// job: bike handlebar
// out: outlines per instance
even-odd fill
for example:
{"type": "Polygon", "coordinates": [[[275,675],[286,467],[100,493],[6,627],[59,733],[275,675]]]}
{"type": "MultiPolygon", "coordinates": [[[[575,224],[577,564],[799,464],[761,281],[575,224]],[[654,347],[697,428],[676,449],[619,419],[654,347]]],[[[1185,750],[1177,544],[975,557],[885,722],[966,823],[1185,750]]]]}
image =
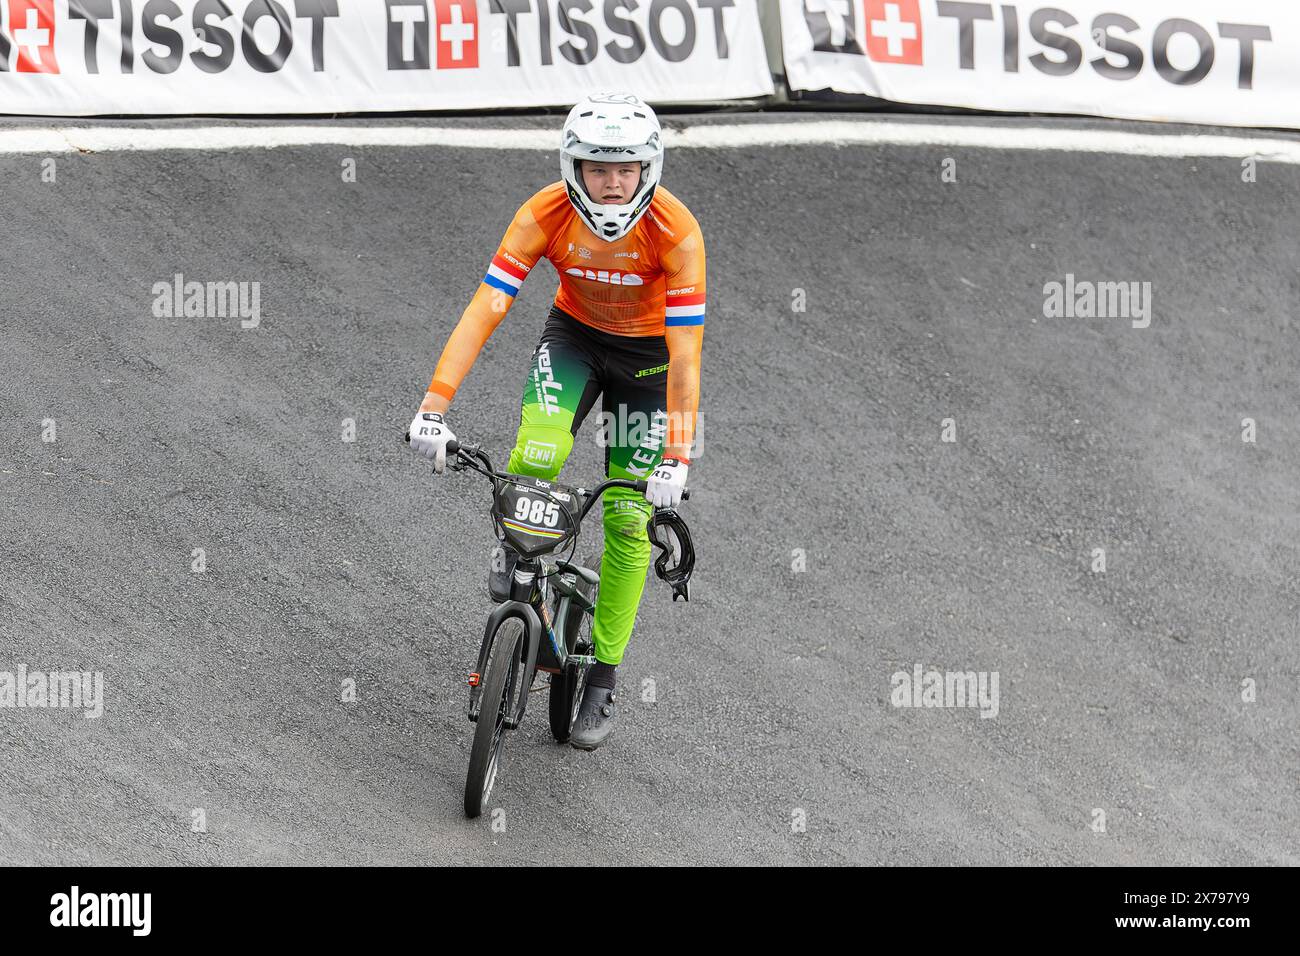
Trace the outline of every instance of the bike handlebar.
{"type": "MultiPolygon", "coordinates": [[[[648,482],[642,479],[608,479],[587,493],[588,499],[582,513],[584,517],[594,503],[609,487],[626,487],[641,493],[645,492],[648,482]]],[[[487,463],[490,471],[491,467],[486,455],[477,446],[471,445],[467,449],[455,438],[446,443],[446,454],[471,459],[480,459],[487,463]]],[[[683,489],[682,500],[689,500],[690,494],[689,489],[683,489]]],[[[409,431],[404,434],[404,441],[410,443],[409,431]]],[[[492,477],[503,477],[492,471],[492,477]]]]}

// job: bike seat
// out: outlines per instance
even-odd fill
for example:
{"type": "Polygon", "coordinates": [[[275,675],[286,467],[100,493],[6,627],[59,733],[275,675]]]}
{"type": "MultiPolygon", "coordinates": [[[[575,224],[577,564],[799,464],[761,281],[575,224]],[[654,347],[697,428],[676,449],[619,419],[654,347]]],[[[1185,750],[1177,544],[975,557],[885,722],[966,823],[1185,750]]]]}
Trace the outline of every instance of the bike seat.
{"type": "Polygon", "coordinates": [[[598,573],[592,570],[578,565],[572,564],[567,561],[561,560],[557,562],[557,567],[561,572],[573,574],[581,579],[585,582],[594,587],[599,584],[599,577],[598,573]]]}

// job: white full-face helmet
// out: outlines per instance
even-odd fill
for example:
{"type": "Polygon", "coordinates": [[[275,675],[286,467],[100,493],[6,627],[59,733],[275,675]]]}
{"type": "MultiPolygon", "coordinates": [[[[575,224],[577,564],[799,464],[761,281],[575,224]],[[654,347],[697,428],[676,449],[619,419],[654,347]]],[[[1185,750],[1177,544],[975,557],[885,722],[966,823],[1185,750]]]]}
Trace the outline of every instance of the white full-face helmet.
{"type": "Polygon", "coordinates": [[[661,128],[654,111],[632,93],[600,93],[590,95],[573,107],[564,124],[561,151],[561,171],[569,200],[593,233],[609,242],[617,241],[631,230],[649,206],[660,180],[664,153],[661,128]],[[627,204],[603,204],[588,194],[578,166],[580,159],[601,162],[641,162],[640,184],[627,204]]]}

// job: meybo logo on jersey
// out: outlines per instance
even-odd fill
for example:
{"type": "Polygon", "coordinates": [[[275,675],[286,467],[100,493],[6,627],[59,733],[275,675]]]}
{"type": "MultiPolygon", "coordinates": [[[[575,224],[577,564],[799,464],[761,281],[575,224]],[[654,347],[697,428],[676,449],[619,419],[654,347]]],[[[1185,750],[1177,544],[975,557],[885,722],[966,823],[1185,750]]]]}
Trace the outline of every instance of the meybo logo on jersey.
{"type": "Polygon", "coordinates": [[[565,274],[572,276],[614,285],[631,286],[640,286],[644,284],[643,278],[635,273],[624,273],[617,271],[584,269],[573,267],[565,270],[565,274]]]}

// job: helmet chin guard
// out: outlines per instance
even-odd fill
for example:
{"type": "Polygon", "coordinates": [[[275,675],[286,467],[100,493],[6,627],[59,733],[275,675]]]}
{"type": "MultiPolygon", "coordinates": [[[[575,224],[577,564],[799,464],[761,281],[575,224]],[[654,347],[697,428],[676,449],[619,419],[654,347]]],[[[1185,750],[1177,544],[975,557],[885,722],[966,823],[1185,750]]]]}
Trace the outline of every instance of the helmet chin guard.
{"type": "Polygon", "coordinates": [[[590,95],[573,107],[565,121],[561,149],[561,173],[570,202],[594,234],[605,241],[614,242],[626,236],[649,207],[661,177],[664,150],[661,127],[653,110],[632,93],[601,93],[590,95]],[[582,160],[609,163],[641,163],[640,182],[630,201],[624,204],[605,204],[590,196],[582,179],[578,163],[582,160]]]}

